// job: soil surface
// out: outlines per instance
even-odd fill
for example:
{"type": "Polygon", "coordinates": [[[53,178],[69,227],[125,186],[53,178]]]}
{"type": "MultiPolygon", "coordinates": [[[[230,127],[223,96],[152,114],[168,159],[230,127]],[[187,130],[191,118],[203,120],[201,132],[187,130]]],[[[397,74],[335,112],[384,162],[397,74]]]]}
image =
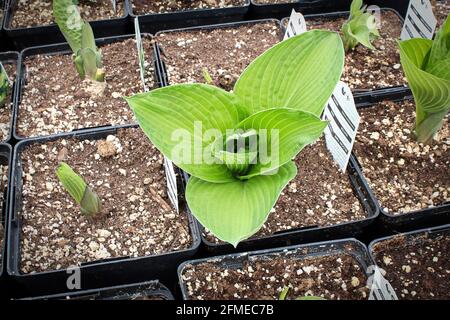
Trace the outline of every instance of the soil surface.
{"type": "MultiPolygon", "coordinates": [[[[355,49],[346,53],[345,64],[342,80],[346,82],[353,89],[377,89],[381,88],[406,85],[406,79],[401,69],[400,58],[397,42],[400,36],[403,24],[397,15],[391,11],[382,11],[381,18],[382,25],[380,31],[380,37],[372,42],[376,50],[373,51],[359,44],[355,49]]],[[[342,25],[346,22],[347,18],[335,18],[331,19],[319,18],[306,18],[308,30],[317,29],[322,29],[340,32],[342,25]]],[[[288,18],[283,21],[287,24],[288,18]]]]}
{"type": "Polygon", "coordinates": [[[137,15],[172,12],[189,10],[202,9],[211,9],[241,6],[246,5],[245,0],[163,0],[159,1],[137,0],[129,0],[132,1],[132,9],[134,14],[137,15]]]}
{"type": "MultiPolygon", "coordinates": [[[[4,105],[0,107],[0,142],[4,142],[8,138],[12,113],[13,105],[13,84],[9,86],[9,91],[5,101],[4,105]]],[[[6,63],[2,63],[7,73],[12,84],[16,78],[16,73],[17,63],[8,61],[6,63]]]]}
{"type": "Polygon", "coordinates": [[[163,51],[163,58],[166,64],[170,84],[192,82],[205,83],[204,70],[208,72],[213,80],[213,84],[230,91],[242,72],[254,59],[280,41],[281,31],[278,22],[265,22],[263,23],[247,24],[237,27],[224,28],[198,31],[164,33],[158,36],[157,40],[163,51]]]}
{"type": "Polygon", "coordinates": [[[172,209],[166,193],[167,188],[163,164],[163,157],[140,130],[141,129],[120,129],[117,134],[109,136],[104,140],[86,140],[66,139],[42,144],[34,144],[26,148],[20,155],[23,165],[23,206],[20,213],[22,218],[21,251],[21,272],[28,273],[65,268],[91,261],[126,256],[134,257],[174,251],[189,248],[192,242],[186,214],[181,210],[179,215],[172,209]],[[102,199],[102,213],[94,217],[88,217],[81,214],[79,207],[61,185],[55,173],[59,161],[66,161],[102,199]]]}
{"type": "Polygon", "coordinates": [[[266,258],[254,258],[244,261],[242,267],[232,268],[212,261],[196,265],[187,265],[182,272],[182,278],[186,285],[189,299],[198,300],[235,300],[239,299],[260,300],[278,300],[280,294],[285,287],[291,287],[286,300],[294,300],[299,297],[308,296],[320,296],[330,300],[361,299],[368,299],[369,292],[366,286],[367,278],[360,264],[352,257],[348,255],[333,255],[317,257],[297,258],[286,253],[279,255],[272,255],[270,259],[266,258]]]}
{"type": "MultiPolygon", "coordinates": [[[[26,136],[39,136],[71,131],[75,129],[94,127],[98,126],[134,123],[133,114],[128,105],[122,97],[142,92],[142,86],[139,69],[136,46],[134,38],[122,41],[102,46],[103,63],[106,71],[106,89],[102,96],[96,96],[87,92],[89,85],[86,81],[81,81],[73,63],[71,55],[40,55],[27,57],[24,62],[27,71],[26,80],[20,105],[17,122],[19,135],[26,136]]],[[[150,38],[144,38],[143,42],[149,69],[147,73],[147,84],[150,89],[155,87],[152,59],[153,51],[150,38]]]]}
{"type": "Polygon", "coordinates": [[[437,29],[437,31],[440,27],[445,21],[450,12],[450,2],[447,0],[431,0],[432,5],[433,7],[433,11],[438,21],[437,29]]]}
{"type": "MultiPolygon", "coordinates": [[[[38,26],[49,25],[54,23],[52,4],[53,0],[17,0],[17,9],[13,11],[13,15],[11,25],[12,28],[24,28],[38,26]]],[[[82,18],[91,21],[124,17],[125,12],[123,0],[116,0],[116,12],[115,14],[110,0],[91,1],[83,0],[79,0],[78,7],[82,18]]]]}
{"type": "MultiPolygon", "coordinates": [[[[357,198],[353,192],[350,180],[347,174],[342,174],[339,170],[327,148],[323,138],[314,144],[306,147],[295,159],[299,173],[282,192],[274,208],[262,228],[253,238],[268,236],[278,232],[305,227],[334,225],[346,222],[360,220],[366,218],[367,214],[357,198]]],[[[218,239],[209,233],[205,235],[210,242],[221,243],[218,239]]]]}
{"type": "Polygon", "coordinates": [[[8,167],[3,165],[0,165],[0,268],[2,267],[2,263],[3,259],[2,259],[4,236],[5,238],[5,220],[1,213],[3,212],[3,206],[5,205],[4,201],[5,201],[4,197],[6,188],[7,188],[8,174],[8,167]]]}
{"type": "Polygon", "coordinates": [[[399,299],[411,299],[416,300],[431,299],[450,300],[450,235],[447,231],[447,234],[442,234],[437,237],[431,237],[424,235],[414,238],[414,240],[408,240],[402,235],[393,238],[376,244],[374,248],[375,259],[378,265],[386,271],[385,277],[391,284],[395,290],[399,299]]]}
{"type": "Polygon", "coordinates": [[[379,103],[372,107],[360,110],[361,120],[359,131],[355,145],[355,152],[361,165],[365,176],[384,210],[392,214],[399,214],[440,205],[450,200],[450,160],[449,156],[450,136],[450,130],[447,119],[442,129],[438,132],[432,145],[425,145],[416,142],[411,133],[415,120],[415,105],[410,99],[400,102],[394,102],[388,101],[379,103]]]}

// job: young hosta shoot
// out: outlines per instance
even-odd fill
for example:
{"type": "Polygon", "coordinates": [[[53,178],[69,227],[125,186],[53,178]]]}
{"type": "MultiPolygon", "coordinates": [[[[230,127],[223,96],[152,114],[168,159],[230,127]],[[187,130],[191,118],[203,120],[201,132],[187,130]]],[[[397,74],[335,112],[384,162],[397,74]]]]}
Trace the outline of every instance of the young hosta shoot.
{"type": "Polygon", "coordinates": [[[1,62],[0,63],[0,107],[4,105],[6,101],[7,94],[10,87],[9,79],[5,69],[4,68],[1,62]]]}
{"type": "Polygon", "coordinates": [[[94,216],[101,212],[101,201],[97,195],[85,182],[82,177],[77,174],[67,163],[61,162],[57,169],[56,174],[63,186],[76,202],[79,206],[80,204],[81,213],[88,216],[94,216]]]}
{"type": "MultiPolygon", "coordinates": [[[[325,298],[317,296],[304,296],[296,298],[296,300],[326,300],[325,298]]],[[[282,291],[279,296],[279,300],[283,301],[286,300],[287,295],[290,289],[288,288],[290,287],[285,287],[282,291]]]]}
{"type": "Polygon", "coordinates": [[[377,25],[376,17],[370,13],[366,12],[366,6],[363,6],[363,0],[353,0],[350,11],[350,16],[347,22],[342,27],[342,31],[345,50],[348,51],[354,49],[359,43],[373,50],[375,49],[371,42],[380,36],[377,25]]]}
{"type": "Polygon", "coordinates": [[[97,48],[93,32],[91,27],[88,22],[83,20],[80,15],[77,7],[72,0],[53,0],[53,13],[57,24],[73,52],[73,62],[82,80],[86,77],[92,80],[100,82],[104,82],[105,78],[105,73],[102,64],[101,50],[97,48]]]}
{"type": "Polygon", "coordinates": [[[187,185],[186,198],[192,212],[199,221],[218,238],[235,246],[241,241],[255,234],[263,225],[285,186],[297,173],[296,165],[292,160],[307,145],[317,140],[328,123],[319,118],[342,73],[344,61],[344,52],[342,42],[338,34],[326,31],[314,30],[281,42],[267,51],[250,64],[237,81],[232,93],[207,84],[190,84],[174,85],[126,98],[142,129],[156,147],[179,167],[191,175],[187,185]]]}
{"type": "Polygon", "coordinates": [[[448,16],[446,21],[436,36],[434,40],[422,39],[418,38],[399,42],[400,49],[401,61],[405,73],[414,96],[416,107],[416,119],[414,131],[417,140],[422,143],[430,143],[435,135],[443,125],[444,120],[450,109],[450,19],[448,16]]]}

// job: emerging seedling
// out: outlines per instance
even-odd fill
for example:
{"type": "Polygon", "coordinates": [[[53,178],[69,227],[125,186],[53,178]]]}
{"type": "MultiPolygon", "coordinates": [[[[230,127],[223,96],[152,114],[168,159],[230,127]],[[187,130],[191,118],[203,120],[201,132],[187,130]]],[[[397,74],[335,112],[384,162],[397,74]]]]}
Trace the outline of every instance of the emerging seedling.
{"type": "Polygon", "coordinates": [[[105,72],[102,65],[102,59],[101,50],[97,48],[93,32],[91,27],[88,22],[83,20],[80,15],[77,7],[72,0],[53,0],[53,13],[57,24],[73,52],[73,62],[82,80],[86,77],[97,82],[105,82],[105,72]]]}
{"type": "MultiPolygon", "coordinates": [[[[325,298],[317,296],[304,296],[296,298],[296,300],[326,300],[325,298]]],[[[288,288],[290,287],[285,287],[282,291],[279,296],[279,300],[286,300],[287,295],[290,289],[288,288]]]]}
{"type": "Polygon", "coordinates": [[[7,74],[1,62],[0,63],[0,107],[4,106],[6,99],[10,86],[10,82],[7,74]]]}
{"type": "Polygon", "coordinates": [[[94,216],[101,212],[101,201],[97,195],[85,182],[82,177],[77,174],[69,165],[64,162],[61,162],[57,169],[56,174],[62,184],[67,191],[77,203],[79,206],[80,204],[81,213],[88,216],[94,216]]]}
{"type": "Polygon", "coordinates": [[[423,39],[418,38],[399,42],[400,50],[401,62],[410,86],[414,96],[416,107],[416,119],[414,131],[417,140],[422,143],[430,143],[435,135],[443,125],[444,120],[450,109],[450,19],[448,16],[446,21],[433,40],[423,39]]]}
{"type": "Polygon", "coordinates": [[[207,84],[212,85],[213,85],[213,80],[211,76],[206,67],[205,66],[202,70],[202,74],[204,79],[207,84]]]}
{"type": "Polygon", "coordinates": [[[372,50],[375,49],[371,42],[380,36],[377,25],[376,17],[372,14],[366,11],[367,6],[363,6],[363,0],[353,0],[350,11],[350,16],[347,22],[343,25],[341,30],[343,35],[344,46],[346,51],[353,50],[359,43],[372,50]]]}
{"type": "Polygon", "coordinates": [[[318,30],[314,30],[281,42],[267,51],[248,66],[237,82],[232,93],[207,84],[190,84],[174,85],[126,98],[142,129],[156,147],[179,167],[191,175],[186,190],[186,198],[192,212],[202,225],[220,239],[235,245],[256,233],[263,225],[283,189],[291,179],[296,176],[297,168],[292,160],[306,145],[315,142],[322,134],[328,122],[319,119],[326,104],[341,76],[344,62],[344,52],[341,39],[336,33],[318,30]]]}

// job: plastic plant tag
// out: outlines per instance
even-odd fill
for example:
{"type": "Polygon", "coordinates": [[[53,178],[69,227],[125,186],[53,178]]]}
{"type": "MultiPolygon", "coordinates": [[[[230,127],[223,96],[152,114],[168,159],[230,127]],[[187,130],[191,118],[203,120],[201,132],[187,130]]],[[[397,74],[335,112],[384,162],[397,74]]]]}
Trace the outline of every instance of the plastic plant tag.
{"type": "Polygon", "coordinates": [[[367,272],[372,275],[370,275],[367,283],[368,288],[370,289],[369,300],[399,300],[392,286],[383,276],[384,270],[381,269],[374,265],[373,265],[368,268],[367,272]]]}
{"type": "Polygon", "coordinates": [[[3,65],[0,61],[0,107],[3,106],[4,106],[5,100],[9,89],[12,84],[4,67],[3,66],[3,65]]]}
{"type": "Polygon", "coordinates": [[[293,9],[291,13],[284,37],[283,41],[284,40],[303,33],[307,31],[307,29],[306,22],[304,17],[301,13],[297,12],[293,9]]]}
{"type": "Polygon", "coordinates": [[[135,33],[136,42],[138,54],[139,63],[141,80],[144,90],[147,93],[148,89],[145,82],[145,56],[140,29],[138,17],[136,17],[134,21],[135,33]]]}
{"type": "Polygon", "coordinates": [[[178,198],[177,185],[177,181],[172,161],[171,161],[165,157],[164,158],[164,166],[165,170],[168,193],[169,198],[172,204],[175,208],[177,212],[179,214],[178,198]]]}
{"type": "Polygon", "coordinates": [[[111,0],[112,5],[113,9],[113,12],[116,13],[117,11],[117,5],[116,0],[111,0]]]}
{"type": "Polygon", "coordinates": [[[332,95],[326,105],[322,118],[324,120],[328,120],[329,124],[325,130],[325,138],[327,147],[333,157],[333,158],[343,172],[346,170],[350,157],[355,140],[360,121],[360,117],[357,111],[351,90],[344,82],[340,81],[336,87],[332,95]]]}
{"type": "Polygon", "coordinates": [[[433,13],[431,4],[429,0],[411,0],[409,5],[401,35],[401,40],[408,40],[413,38],[417,38],[432,39],[437,25],[437,20],[433,13]]]}

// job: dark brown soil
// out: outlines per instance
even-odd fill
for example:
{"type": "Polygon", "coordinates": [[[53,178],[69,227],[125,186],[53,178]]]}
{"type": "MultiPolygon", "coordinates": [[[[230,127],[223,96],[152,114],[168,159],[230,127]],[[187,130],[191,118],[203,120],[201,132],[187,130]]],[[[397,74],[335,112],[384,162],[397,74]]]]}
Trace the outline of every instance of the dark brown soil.
{"type": "MultiPolygon", "coordinates": [[[[23,28],[53,24],[54,22],[52,6],[52,0],[18,0],[17,10],[14,10],[11,25],[12,28],[23,28]]],[[[117,0],[116,12],[115,14],[110,0],[92,1],[85,1],[81,0],[78,5],[81,16],[85,19],[89,21],[117,18],[124,16],[125,12],[123,0],[117,0]]]]}
{"type": "Polygon", "coordinates": [[[87,140],[81,141],[73,139],[59,140],[43,144],[34,144],[26,148],[21,155],[23,166],[23,206],[20,212],[22,219],[21,250],[21,272],[26,273],[66,268],[84,262],[126,256],[134,257],[181,250],[189,247],[192,242],[190,235],[187,216],[183,211],[178,214],[174,211],[163,208],[171,206],[166,193],[166,185],[162,156],[139,129],[120,129],[116,135],[109,136],[104,140],[87,140]],[[91,218],[82,215],[78,206],[63,188],[56,176],[55,171],[60,160],[67,162],[75,171],[81,175],[102,200],[102,214],[97,217],[91,218]],[[114,156],[106,156],[100,146],[111,145],[114,156]],[[159,196],[152,195],[151,191],[157,192],[159,196]]]}
{"type": "Polygon", "coordinates": [[[186,284],[189,299],[196,300],[235,300],[239,299],[260,300],[277,300],[282,290],[286,287],[290,287],[287,299],[294,300],[299,297],[308,296],[320,296],[330,300],[367,299],[369,294],[366,284],[367,278],[360,264],[352,257],[348,255],[334,255],[297,259],[286,253],[278,255],[272,255],[270,259],[266,258],[253,258],[244,262],[240,269],[228,268],[213,261],[196,265],[187,265],[182,272],[182,279],[186,284]]]}
{"type": "Polygon", "coordinates": [[[198,82],[202,83],[206,81],[203,75],[203,70],[207,70],[213,80],[213,84],[230,91],[242,72],[255,58],[280,41],[281,31],[278,22],[265,22],[263,23],[247,24],[237,27],[224,28],[209,30],[163,33],[156,39],[162,47],[170,83],[198,82]]]}
{"type": "MultiPolygon", "coordinates": [[[[304,227],[337,225],[341,223],[360,220],[366,218],[367,214],[356,196],[354,195],[348,175],[340,172],[322,139],[313,145],[306,147],[296,158],[298,173],[281,194],[279,199],[262,228],[254,237],[255,238],[271,235],[278,232],[304,227]]],[[[219,240],[208,233],[207,239],[218,244],[219,240]]]]}
{"type": "Polygon", "coordinates": [[[161,13],[181,11],[189,10],[202,9],[210,9],[232,7],[237,6],[241,6],[245,5],[245,0],[163,0],[159,1],[137,0],[132,0],[132,5],[133,13],[137,15],[149,14],[154,13],[161,13]]]}
{"type": "Polygon", "coordinates": [[[445,21],[450,12],[450,2],[447,0],[431,0],[432,5],[433,7],[433,11],[438,21],[438,25],[437,28],[439,28],[445,21]]]}
{"type": "MultiPolygon", "coordinates": [[[[391,11],[382,11],[381,18],[382,26],[380,30],[380,37],[372,43],[377,49],[373,51],[359,44],[353,51],[349,51],[346,55],[344,74],[342,80],[349,84],[352,89],[377,89],[387,87],[406,85],[406,80],[401,69],[400,58],[397,43],[403,26],[398,16],[391,11]]],[[[318,18],[308,18],[307,21],[308,30],[317,29],[322,29],[340,32],[342,25],[346,22],[347,18],[336,18],[332,19],[318,18]]]]}
{"type": "MultiPolygon", "coordinates": [[[[106,45],[102,47],[103,63],[106,70],[106,90],[102,96],[94,96],[86,91],[87,85],[85,81],[81,81],[72,61],[71,55],[39,55],[26,58],[24,62],[27,72],[26,80],[20,105],[17,123],[18,134],[25,136],[39,136],[71,131],[75,129],[94,127],[98,126],[130,123],[134,122],[132,111],[122,97],[142,92],[142,85],[140,77],[136,46],[134,38],[106,45]]],[[[144,38],[143,42],[149,65],[149,69],[153,68],[152,61],[152,41],[148,38],[144,38]]],[[[153,70],[149,70],[147,82],[149,89],[154,88],[153,70]]]]}
{"type": "MultiPolygon", "coordinates": [[[[12,113],[13,103],[13,85],[11,85],[7,96],[5,101],[6,101],[4,105],[0,107],[0,142],[4,142],[8,137],[9,132],[12,113]]],[[[16,78],[16,70],[17,66],[16,62],[7,61],[2,63],[7,73],[10,80],[14,82],[16,78]]]]}
{"type": "Polygon", "coordinates": [[[408,240],[402,235],[393,238],[376,244],[374,248],[375,259],[377,264],[386,271],[385,277],[394,288],[399,299],[412,299],[416,300],[429,299],[437,299],[446,300],[450,299],[450,235],[447,233],[434,238],[424,235],[408,240]]]}
{"type": "Polygon", "coordinates": [[[392,102],[388,101],[379,103],[374,106],[360,111],[361,121],[355,147],[355,152],[362,167],[363,172],[375,194],[385,211],[394,214],[398,214],[440,205],[450,200],[450,173],[449,169],[450,161],[449,155],[450,135],[448,120],[436,137],[432,145],[424,145],[415,141],[411,134],[415,119],[415,105],[411,100],[400,102],[392,102]]]}

